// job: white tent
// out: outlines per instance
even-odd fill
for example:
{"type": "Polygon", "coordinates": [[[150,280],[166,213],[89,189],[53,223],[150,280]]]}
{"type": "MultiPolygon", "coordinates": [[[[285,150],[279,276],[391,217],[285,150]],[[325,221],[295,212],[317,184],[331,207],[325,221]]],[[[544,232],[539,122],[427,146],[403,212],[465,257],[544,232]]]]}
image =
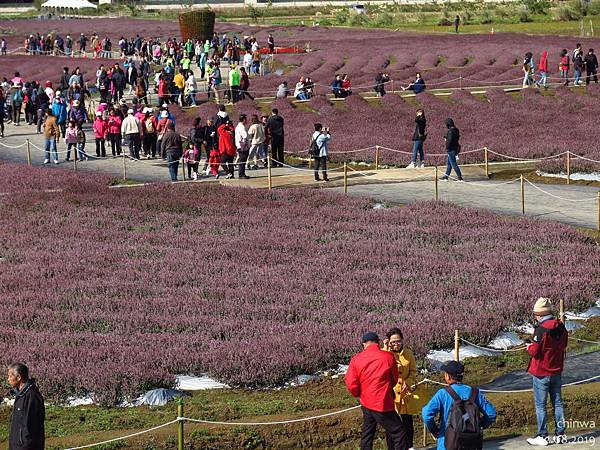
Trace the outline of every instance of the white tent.
{"type": "Polygon", "coordinates": [[[94,4],[87,0],[48,0],[40,6],[47,8],[64,8],[75,9],[92,8],[97,9],[97,5],[94,4]]]}

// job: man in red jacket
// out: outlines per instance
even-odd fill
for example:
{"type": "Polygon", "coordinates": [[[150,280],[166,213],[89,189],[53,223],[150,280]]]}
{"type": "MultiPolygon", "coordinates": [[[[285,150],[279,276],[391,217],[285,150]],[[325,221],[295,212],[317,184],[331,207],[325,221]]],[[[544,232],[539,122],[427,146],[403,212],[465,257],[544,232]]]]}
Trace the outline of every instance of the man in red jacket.
{"type": "Polygon", "coordinates": [[[388,447],[388,450],[406,450],[407,448],[405,428],[400,417],[395,410],[393,389],[398,380],[398,370],[393,355],[380,349],[378,335],[373,332],[368,332],[362,338],[363,351],[352,358],[345,378],[345,382],[348,390],[354,397],[360,398],[363,414],[363,426],[360,450],[372,450],[377,424],[381,425],[389,438],[388,442],[393,442],[393,448],[388,447]]]}
{"type": "Polygon", "coordinates": [[[546,446],[549,444],[546,406],[548,395],[554,408],[555,424],[555,435],[553,439],[554,443],[566,443],[564,411],[561,394],[561,376],[564,364],[564,354],[568,340],[568,333],[563,323],[556,319],[552,314],[552,304],[548,298],[539,298],[534,307],[534,316],[538,323],[535,329],[532,343],[528,344],[527,350],[531,357],[527,371],[532,375],[534,399],[538,428],[537,437],[526,439],[530,445],[546,446]]]}

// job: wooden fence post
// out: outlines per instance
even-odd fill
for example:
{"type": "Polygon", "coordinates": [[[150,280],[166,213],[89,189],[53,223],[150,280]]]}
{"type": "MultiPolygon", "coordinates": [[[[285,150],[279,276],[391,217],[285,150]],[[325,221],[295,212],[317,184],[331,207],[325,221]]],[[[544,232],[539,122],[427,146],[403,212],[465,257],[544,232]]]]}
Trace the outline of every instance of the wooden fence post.
{"type": "MultiPolygon", "coordinates": [[[[423,447],[427,447],[428,443],[428,436],[427,438],[428,430],[425,421],[423,421],[423,447]]],[[[427,391],[429,390],[429,382],[425,383],[427,391]]]]}
{"type": "Polygon", "coordinates": [[[347,174],[347,164],[348,163],[344,162],[344,193],[347,194],[348,187],[347,174]]]}
{"type": "Polygon", "coordinates": [[[560,299],[559,304],[559,320],[564,323],[565,321],[564,301],[564,300],[565,299],[560,299]]]}
{"type": "Polygon", "coordinates": [[[454,337],[454,353],[455,361],[460,361],[459,348],[459,331],[457,330],[455,330],[454,337]]]}
{"type": "MultiPolygon", "coordinates": [[[[183,420],[179,420],[177,424],[178,430],[178,450],[184,450],[184,422],[183,420]]],[[[184,413],[183,406],[183,398],[180,397],[178,401],[178,416],[179,418],[183,417],[184,413]]]]}
{"type": "Polygon", "coordinates": [[[375,170],[379,170],[379,154],[380,146],[378,145],[376,145],[375,158],[375,170]]]}
{"type": "Polygon", "coordinates": [[[267,156],[268,172],[268,189],[271,190],[272,188],[272,169],[271,171],[272,165],[271,156],[269,155],[267,156]]]}
{"type": "Polygon", "coordinates": [[[567,151],[566,154],[566,170],[567,180],[567,184],[570,184],[571,168],[570,151],[567,151]]]}
{"type": "Polygon", "coordinates": [[[488,179],[490,175],[489,172],[489,165],[488,152],[488,148],[486,147],[484,147],[484,162],[485,174],[488,179]]]}
{"type": "Polygon", "coordinates": [[[30,140],[28,139],[26,139],[27,147],[27,161],[29,166],[32,166],[31,149],[30,144],[30,140]]]}
{"type": "Polygon", "coordinates": [[[127,160],[125,153],[124,148],[122,153],[123,155],[123,180],[126,181],[127,179],[127,175],[126,158],[127,160]]]}
{"type": "Polygon", "coordinates": [[[436,164],[434,174],[435,193],[435,201],[437,202],[439,198],[439,194],[438,183],[439,182],[438,177],[438,167],[436,164]]]}
{"type": "Polygon", "coordinates": [[[525,202],[524,183],[524,177],[522,173],[520,176],[520,181],[521,201],[521,209],[522,215],[525,215],[525,202]]]}
{"type": "Polygon", "coordinates": [[[597,204],[598,214],[597,227],[597,231],[599,231],[600,233],[600,190],[597,194],[597,204]]]}

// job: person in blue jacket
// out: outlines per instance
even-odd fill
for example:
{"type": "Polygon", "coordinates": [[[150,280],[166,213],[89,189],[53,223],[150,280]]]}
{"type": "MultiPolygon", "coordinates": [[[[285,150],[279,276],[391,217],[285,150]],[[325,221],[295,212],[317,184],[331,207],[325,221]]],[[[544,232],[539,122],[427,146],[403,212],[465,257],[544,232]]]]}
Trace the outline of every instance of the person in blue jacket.
{"type": "Polygon", "coordinates": [[[421,92],[425,91],[426,87],[425,82],[421,75],[421,73],[417,72],[416,75],[415,81],[409,84],[409,86],[405,88],[404,87],[401,89],[406,90],[410,90],[417,94],[421,93],[421,92]]]}
{"type": "MultiPolygon", "coordinates": [[[[433,435],[437,437],[437,450],[445,450],[445,435],[447,422],[454,400],[445,388],[441,388],[433,397],[422,409],[422,416],[427,428],[433,435]],[[439,427],[436,423],[436,419],[439,414],[439,427]]],[[[442,367],[445,381],[458,395],[461,399],[466,400],[471,396],[471,387],[463,383],[464,371],[464,365],[457,361],[450,361],[442,367]]],[[[475,401],[483,416],[481,423],[484,429],[487,428],[495,422],[497,415],[495,407],[487,400],[480,390],[475,401]]]]}
{"type": "Polygon", "coordinates": [[[57,124],[58,124],[61,130],[61,136],[65,137],[66,131],[66,126],[67,118],[68,114],[66,101],[62,95],[61,91],[57,91],[54,99],[52,103],[52,111],[57,120],[57,124]]]}

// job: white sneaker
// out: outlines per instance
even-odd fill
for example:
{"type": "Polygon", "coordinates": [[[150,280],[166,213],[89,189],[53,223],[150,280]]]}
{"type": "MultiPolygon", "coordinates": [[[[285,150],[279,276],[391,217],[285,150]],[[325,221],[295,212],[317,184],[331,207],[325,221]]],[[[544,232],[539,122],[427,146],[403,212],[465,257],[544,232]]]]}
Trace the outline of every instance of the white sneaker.
{"type": "Polygon", "coordinates": [[[47,164],[51,161],[49,159],[45,159],[43,163],[43,164],[47,164]]]}
{"type": "Polygon", "coordinates": [[[549,444],[547,437],[537,436],[534,438],[528,438],[526,442],[530,445],[539,446],[548,446],[549,444]]]}
{"type": "Polygon", "coordinates": [[[565,435],[555,435],[553,438],[553,442],[556,444],[566,444],[567,442],[567,436],[565,435]]]}
{"type": "Polygon", "coordinates": [[[416,167],[414,162],[412,162],[406,167],[409,169],[415,168],[416,167]]]}
{"type": "Polygon", "coordinates": [[[53,160],[54,165],[55,164],[59,164],[59,161],[57,160],[53,160]]]}
{"type": "Polygon", "coordinates": [[[423,162],[421,162],[419,166],[419,168],[425,168],[425,163],[423,162]]]}
{"type": "Polygon", "coordinates": [[[192,175],[192,180],[197,180],[197,175],[198,174],[194,173],[192,175]]]}

